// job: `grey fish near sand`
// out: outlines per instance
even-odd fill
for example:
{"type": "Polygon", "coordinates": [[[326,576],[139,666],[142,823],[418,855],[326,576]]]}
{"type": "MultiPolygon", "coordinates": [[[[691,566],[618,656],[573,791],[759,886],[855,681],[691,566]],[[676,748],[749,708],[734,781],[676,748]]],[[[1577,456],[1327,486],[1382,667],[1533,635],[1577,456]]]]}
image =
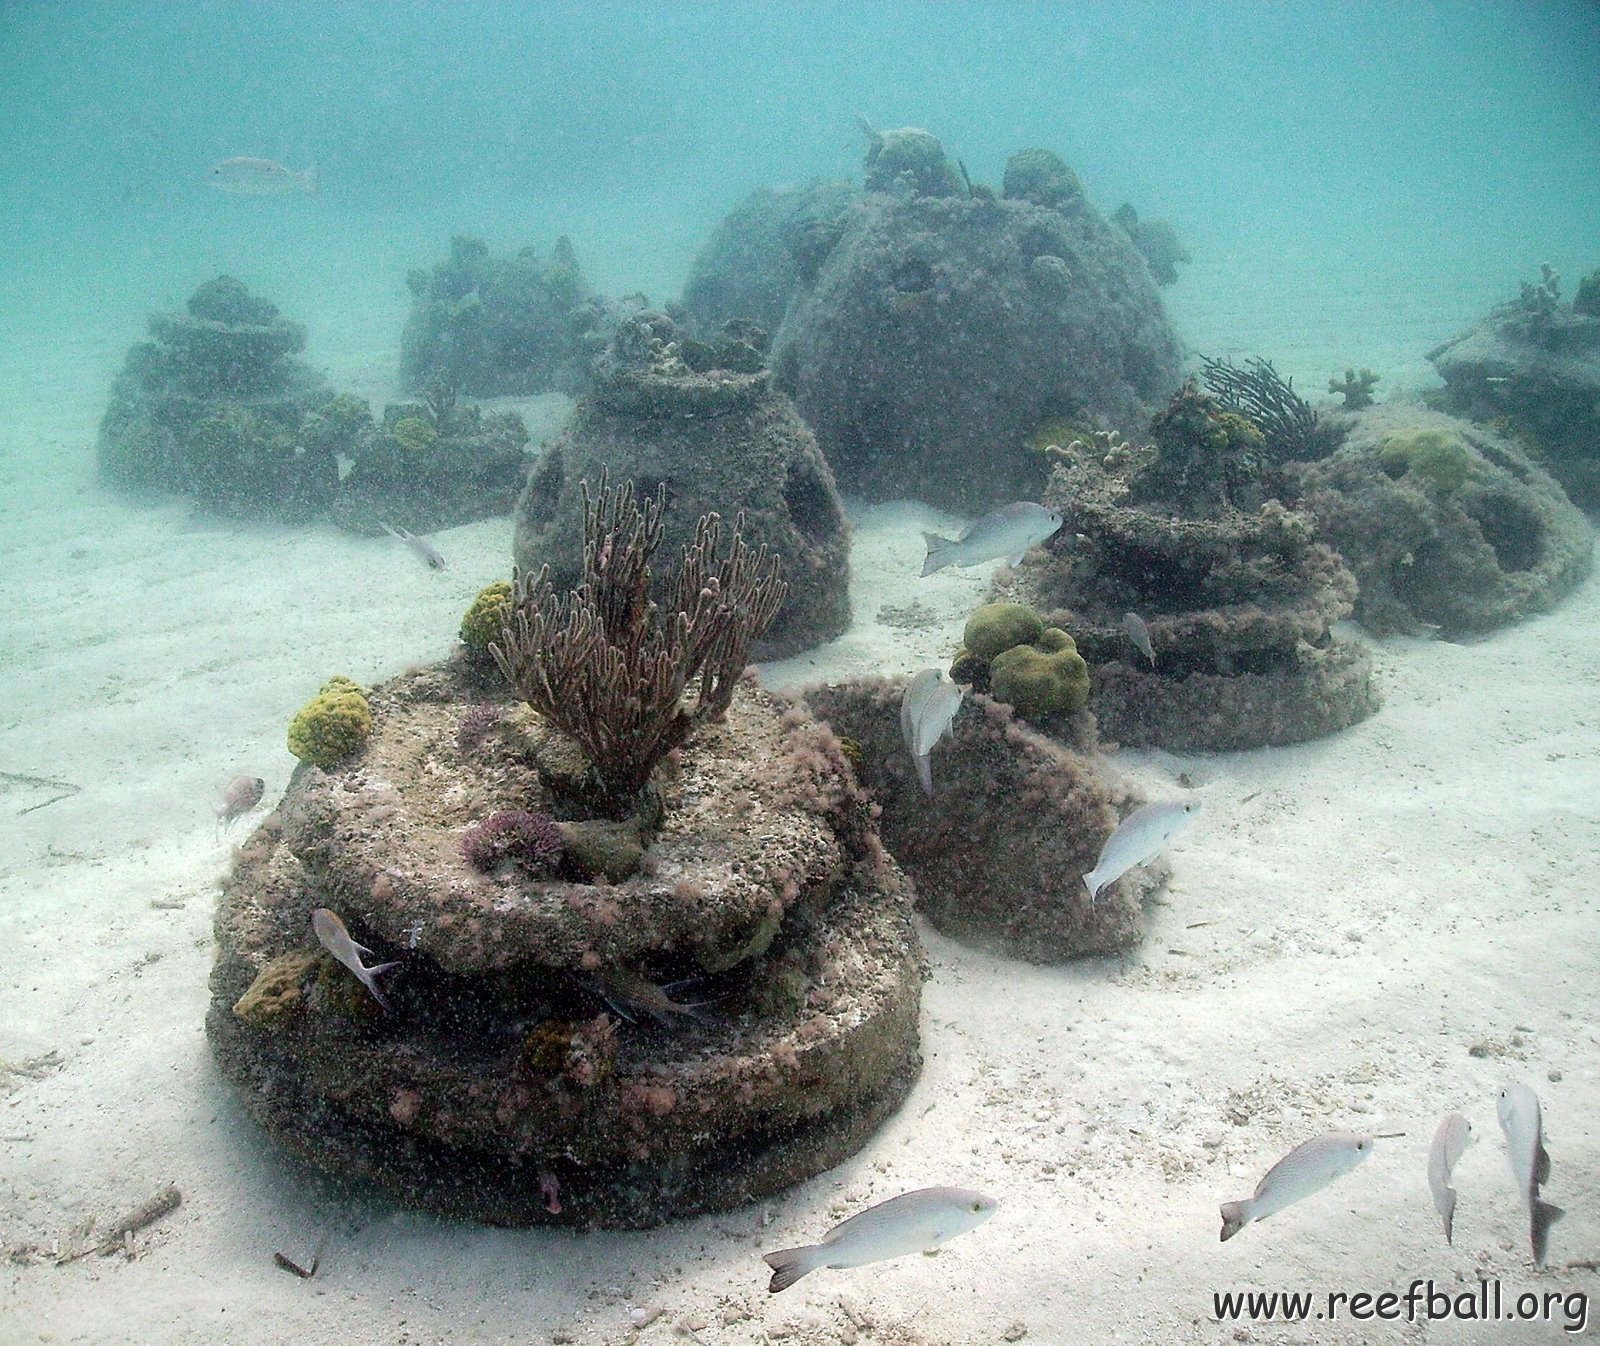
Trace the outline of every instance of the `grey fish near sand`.
{"type": "Polygon", "coordinates": [[[1148,659],[1152,669],[1157,665],[1147,624],[1138,614],[1132,612],[1124,613],[1121,619],[1121,627],[1138,652],[1148,659]]]}
{"type": "Polygon", "coordinates": [[[1220,1207],[1222,1219],[1221,1241],[1228,1241],[1245,1225],[1265,1218],[1320,1190],[1359,1165],[1370,1155],[1376,1139],[1373,1135],[1344,1132],[1331,1132],[1306,1142],[1292,1150],[1269,1169],[1249,1199],[1226,1203],[1220,1207]]]}
{"type": "Polygon", "coordinates": [[[1471,1123],[1461,1113],[1451,1113],[1441,1121],[1431,1145],[1428,1164],[1428,1178],[1434,1204],[1442,1219],[1447,1242],[1453,1245],[1453,1215],[1458,1194],[1450,1184],[1454,1167],[1472,1138],[1471,1123]]]}
{"type": "Polygon", "coordinates": [[[399,965],[398,961],[368,966],[362,963],[362,955],[375,956],[373,951],[356,942],[339,916],[328,908],[316,908],[311,915],[314,934],[327,952],[356,976],[386,1012],[390,1011],[391,1006],[376,984],[376,976],[399,965]]]}
{"type": "Polygon", "coordinates": [[[390,535],[406,544],[430,569],[439,570],[446,568],[445,559],[429,541],[402,528],[392,526],[385,521],[379,520],[380,526],[390,535]]]}
{"type": "Polygon", "coordinates": [[[240,775],[232,779],[222,792],[214,811],[220,823],[226,824],[255,808],[264,797],[265,783],[262,778],[240,775]]]}
{"type": "Polygon", "coordinates": [[[817,1268],[853,1268],[934,1248],[979,1225],[992,1214],[998,1202],[978,1192],[954,1187],[930,1187],[899,1195],[872,1206],[834,1227],[818,1243],[764,1254],[764,1260],[773,1270],[768,1293],[777,1293],[817,1268]]]}
{"type": "Polygon", "coordinates": [[[1191,800],[1149,803],[1137,809],[1121,822],[1104,843],[1094,868],[1082,877],[1092,904],[1100,891],[1132,868],[1147,862],[1167,846],[1175,836],[1189,824],[1202,808],[1201,801],[1191,800]]]}
{"type": "Polygon", "coordinates": [[[1046,540],[1059,530],[1064,520],[1060,514],[1033,502],[1015,502],[1001,506],[974,522],[955,541],[930,532],[924,534],[927,552],[921,573],[924,577],[948,566],[970,566],[1005,556],[1016,565],[1028,549],[1046,540]]]}
{"type": "Polygon", "coordinates": [[[207,180],[213,186],[230,194],[257,196],[283,195],[297,190],[315,196],[320,192],[317,164],[313,163],[304,170],[297,172],[271,160],[246,156],[225,159],[208,170],[207,180]]]}
{"type": "Polygon", "coordinates": [[[901,706],[901,725],[903,738],[915,764],[919,781],[925,794],[931,797],[934,792],[931,771],[930,754],[939,741],[951,731],[952,722],[962,703],[965,689],[954,681],[944,669],[929,668],[921,671],[912,678],[903,695],[901,706]]]}
{"type": "Polygon", "coordinates": [[[1540,1188],[1549,1179],[1550,1159],[1543,1142],[1541,1105],[1536,1093],[1526,1085],[1512,1084],[1500,1089],[1497,1104],[1497,1115],[1506,1139],[1508,1158],[1518,1190],[1530,1214],[1530,1239],[1536,1267],[1545,1263],[1550,1227],[1565,1214],[1563,1210],[1540,1199],[1540,1188]]]}

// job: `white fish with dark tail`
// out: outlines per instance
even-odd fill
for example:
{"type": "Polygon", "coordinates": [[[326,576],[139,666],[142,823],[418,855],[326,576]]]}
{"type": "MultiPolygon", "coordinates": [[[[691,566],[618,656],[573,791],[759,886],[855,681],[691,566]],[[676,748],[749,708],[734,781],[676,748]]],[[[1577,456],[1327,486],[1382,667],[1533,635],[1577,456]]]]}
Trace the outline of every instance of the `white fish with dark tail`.
{"type": "Polygon", "coordinates": [[[1147,659],[1153,669],[1157,665],[1147,624],[1138,614],[1132,612],[1124,613],[1121,619],[1121,627],[1137,651],[1147,659]]]}
{"type": "Polygon", "coordinates": [[[380,1006],[387,1012],[392,1008],[377,985],[375,980],[378,975],[399,965],[398,961],[369,966],[362,963],[362,956],[374,957],[373,951],[356,942],[339,916],[328,908],[316,908],[312,914],[312,928],[318,940],[331,956],[353,973],[369,991],[380,1006]]]}
{"type": "Polygon", "coordinates": [[[1354,1169],[1370,1155],[1376,1140],[1374,1135],[1346,1132],[1331,1132],[1306,1142],[1292,1150],[1269,1169],[1249,1199],[1221,1205],[1222,1225],[1220,1239],[1226,1242],[1247,1224],[1263,1219],[1313,1194],[1354,1169]]]}
{"type": "Polygon", "coordinates": [[[965,689],[943,669],[929,668],[921,671],[912,678],[903,695],[901,706],[901,725],[903,738],[915,764],[919,781],[925,794],[930,796],[934,793],[930,759],[931,752],[938,742],[951,731],[952,722],[962,703],[965,689]]]}
{"type": "Polygon", "coordinates": [[[1497,1114],[1506,1139],[1508,1158],[1518,1190],[1530,1214],[1530,1240],[1536,1266],[1542,1267],[1545,1262],[1550,1227],[1565,1214],[1563,1210],[1540,1199],[1540,1188],[1549,1179],[1550,1159],[1543,1142],[1541,1105],[1536,1093],[1525,1085],[1511,1084],[1500,1089],[1497,1104],[1497,1114]]]}
{"type": "Polygon", "coordinates": [[[272,160],[246,156],[239,156],[224,160],[212,167],[207,174],[207,181],[216,188],[237,195],[264,196],[281,195],[298,191],[314,196],[320,193],[317,164],[313,163],[304,170],[296,172],[272,160]]]}
{"type": "Polygon", "coordinates": [[[441,570],[446,567],[445,559],[427,539],[414,534],[403,528],[392,526],[383,520],[379,520],[380,526],[393,537],[405,543],[430,569],[441,570]]]}
{"type": "Polygon", "coordinates": [[[976,1191],[953,1187],[931,1187],[906,1193],[876,1204],[835,1226],[818,1243],[764,1254],[764,1260],[773,1270],[768,1292],[776,1294],[816,1268],[852,1268],[932,1249],[979,1225],[992,1214],[998,1202],[976,1191]]]}
{"type": "Polygon", "coordinates": [[[1200,800],[1191,800],[1149,803],[1135,810],[1117,826],[1103,845],[1094,868],[1082,877],[1092,904],[1100,891],[1131,869],[1147,862],[1165,848],[1198,814],[1202,806],[1200,800]]]}
{"type": "Polygon", "coordinates": [[[1428,1178],[1434,1204],[1442,1219],[1447,1242],[1453,1244],[1453,1216],[1458,1194],[1450,1184],[1454,1166],[1472,1139],[1472,1125],[1461,1113],[1451,1113],[1441,1121],[1431,1145],[1428,1164],[1428,1178]]]}
{"type": "Polygon", "coordinates": [[[969,566],[1004,557],[1017,565],[1028,549],[1043,542],[1059,530],[1063,523],[1062,515],[1031,502],[1015,502],[1001,506],[974,522],[955,540],[936,534],[924,533],[927,552],[921,573],[924,577],[948,566],[969,566]]]}

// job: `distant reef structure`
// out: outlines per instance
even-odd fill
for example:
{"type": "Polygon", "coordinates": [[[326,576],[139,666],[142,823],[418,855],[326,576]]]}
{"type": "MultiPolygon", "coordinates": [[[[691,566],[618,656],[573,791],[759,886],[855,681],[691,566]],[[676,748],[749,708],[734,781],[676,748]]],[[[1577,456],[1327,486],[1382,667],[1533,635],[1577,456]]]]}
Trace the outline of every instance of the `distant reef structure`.
{"type": "Polygon", "coordinates": [[[752,197],[730,216],[702,252],[684,294],[685,317],[697,330],[748,309],[782,317],[773,339],[772,370],[816,435],[844,491],[877,500],[909,496],[972,514],[1014,499],[1037,498],[1049,470],[1040,452],[1059,423],[1126,424],[1140,420],[1180,382],[1179,350],[1159,298],[1153,268],[1129,231],[1096,211],[1070,168],[1048,150],[1025,150],[1009,160],[1000,193],[971,182],[935,136],[923,130],[871,131],[862,190],[831,185],[752,197]]]}
{"type": "Polygon", "coordinates": [[[1431,400],[1438,409],[1469,418],[1516,440],[1584,509],[1600,509],[1600,269],[1583,278],[1570,303],[1562,301],[1560,276],[1546,263],[1537,282],[1524,282],[1519,297],[1492,310],[1480,323],[1426,353],[1447,386],[1431,400]]]}
{"type": "Polygon", "coordinates": [[[488,414],[457,401],[454,387],[436,379],[425,402],[388,407],[377,422],[364,399],[335,391],[297,356],[306,343],[306,331],[233,277],[221,276],[196,288],[183,313],[155,314],[149,320],[150,340],[133,345],[114,385],[98,436],[97,459],[101,480],[121,489],[183,495],[208,514],[299,522],[328,516],[359,531],[378,533],[378,520],[424,532],[508,511],[526,471],[527,430],[515,414],[488,414]]]}
{"type": "Polygon", "coordinates": [[[1217,367],[1211,375],[1224,390],[1257,385],[1271,434],[1190,379],[1149,423],[1146,444],[1131,443],[1114,432],[1086,431],[1048,449],[1054,467],[1043,500],[1067,521],[1052,546],[1034,551],[1003,586],[999,596],[1026,603],[1072,637],[1089,670],[1089,708],[1110,740],[1180,750],[1238,749],[1292,743],[1341,729],[1371,714],[1379,704],[1366,648],[1332,629],[1355,605],[1357,581],[1306,511],[1284,506],[1284,466],[1292,453],[1323,452],[1328,444],[1311,410],[1265,367],[1251,372],[1217,367]]]}
{"type": "Polygon", "coordinates": [[[1388,403],[1353,413],[1334,413],[1328,418],[1338,437],[1338,449],[1316,462],[1292,464],[1288,473],[1303,504],[1317,519],[1320,537],[1341,553],[1359,581],[1354,615],[1373,633],[1416,633],[1435,626],[1448,638],[1482,633],[1551,608],[1589,573],[1593,543],[1591,525],[1553,477],[1515,441],[1491,429],[1415,405],[1388,403]]]}
{"type": "MultiPolygon", "coordinates": [[[[714,512],[731,525],[737,517],[745,541],[779,559],[789,584],[789,596],[754,651],[759,659],[783,658],[842,635],[849,622],[849,529],[832,472],[788,397],[774,388],[764,364],[767,334],[748,321],[730,320],[710,340],[692,338],[664,314],[645,311],[623,319],[593,370],[592,382],[567,425],[538,462],[517,505],[514,553],[517,566],[528,575],[549,564],[556,585],[576,584],[584,563],[584,481],[631,482],[643,499],[665,490],[663,524],[669,556],[692,538],[698,517],[714,512]]],[[[664,596],[677,577],[665,566],[655,575],[658,597],[664,596]]]]}
{"type": "Polygon", "coordinates": [[[441,376],[466,395],[484,397],[580,391],[586,382],[588,363],[602,350],[615,322],[618,306],[598,295],[584,279],[570,239],[559,237],[545,258],[530,246],[505,259],[492,256],[483,240],[459,235],[452,240],[448,257],[408,274],[413,305],[401,339],[401,379],[405,387],[420,392],[441,376]]]}

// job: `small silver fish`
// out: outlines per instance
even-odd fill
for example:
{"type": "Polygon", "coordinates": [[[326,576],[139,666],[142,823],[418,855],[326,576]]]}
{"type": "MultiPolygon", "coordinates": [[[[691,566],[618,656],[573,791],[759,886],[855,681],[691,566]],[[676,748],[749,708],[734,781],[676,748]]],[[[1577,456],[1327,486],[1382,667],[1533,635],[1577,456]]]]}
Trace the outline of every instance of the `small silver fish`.
{"type": "Polygon", "coordinates": [[[773,1270],[768,1293],[778,1293],[818,1267],[841,1269],[857,1267],[934,1248],[984,1222],[995,1210],[997,1201],[973,1190],[951,1187],[930,1187],[899,1195],[872,1206],[832,1228],[819,1243],[764,1254],[763,1259],[773,1270]]]}
{"type": "Polygon", "coordinates": [[[265,781],[261,778],[241,775],[232,779],[222,792],[218,802],[213,808],[220,824],[226,824],[255,808],[264,797],[265,781]]]}
{"type": "Polygon", "coordinates": [[[1094,868],[1082,877],[1092,904],[1100,891],[1132,868],[1145,863],[1166,847],[1176,835],[1188,825],[1201,810],[1201,800],[1191,800],[1149,803],[1135,810],[1117,826],[1103,845],[1094,868]]]}
{"type": "Polygon", "coordinates": [[[1523,1084],[1511,1084],[1500,1089],[1497,1102],[1497,1115],[1506,1139],[1508,1158],[1518,1190],[1530,1214],[1530,1236],[1535,1265],[1542,1267],[1545,1261],[1550,1227],[1565,1214],[1563,1210],[1540,1199],[1540,1187],[1549,1179],[1550,1159],[1542,1139],[1542,1118],[1540,1102],[1535,1092],[1523,1084]]]}
{"type": "Polygon", "coordinates": [[[951,731],[952,722],[962,703],[965,689],[951,678],[946,670],[928,667],[915,675],[908,685],[901,702],[901,725],[903,738],[916,766],[919,781],[925,794],[931,797],[934,792],[931,772],[930,753],[939,741],[951,731]]]}
{"type": "Polygon", "coordinates": [[[377,1002],[387,1013],[392,1008],[376,984],[376,976],[399,965],[397,961],[370,966],[362,965],[361,956],[375,956],[373,951],[355,942],[339,915],[326,908],[316,908],[312,914],[312,926],[316,937],[329,954],[353,973],[369,991],[377,1002]]]}
{"type": "Polygon", "coordinates": [[[1138,652],[1148,659],[1152,668],[1156,667],[1156,659],[1152,646],[1148,626],[1138,614],[1131,612],[1123,614],[1120,626],[1138,652]]]}
{"type": "Polygon", "coordinates": [[[441,570],[446,567],[445,559],[428,540],[412,533],[405,529],[392,526],[385,521],[379,520],[380,526],[393,537],[405,543],[430,569],[441,570]]]}
{"type": "Polygon", "coordinates": [[[1249,1199],[1221,1205],[1222,1226],[1220,1240],[1227,1241],[1245,1225],[1265,1218],[1320,1190],[1359,1165],[1370,1155],[1376,1139],[1373,1135],[1347,1132],[1331,1132],[1306,1142],[1292,1150],[1269,1169],[1249,1199]]]}
{"type": "Polygon", "coordinates": [[[1051,537],[1064,523],[1061,515],[1038,504],[1030,502],[1015,502],[1001,506],[974,522],[955,541],[933,533],[924,533],[927,552],[921,573],[924,577],[948,566],[970,566],[1002,557],[1010,558],[1013,565],[1019,563],[1027,550],[1051,537]]]}
{"type": "Polygon", "coordinates": [[[1428,1164],[1428,1178],[1434,1204],[1442,1219],[1447,1242],[1453,1244],[1453,1215],[1458,1195],[1450,1183],[1454,1167],[1472,1138],[1471,1123],[1461,1113],[1451,1113],[1441,1121],[1431,1145],[1428,1164]]]}
{"type": "Polygon", "coordinates": [[[320,193],[317,164],[313,163],[304,170],[297,172],[271,160],[246,156],[224,159],[209,170],[206,180],[213,186],[231,194],[257,196],[283,195],[298,190],[314,196],[320,193]]]}

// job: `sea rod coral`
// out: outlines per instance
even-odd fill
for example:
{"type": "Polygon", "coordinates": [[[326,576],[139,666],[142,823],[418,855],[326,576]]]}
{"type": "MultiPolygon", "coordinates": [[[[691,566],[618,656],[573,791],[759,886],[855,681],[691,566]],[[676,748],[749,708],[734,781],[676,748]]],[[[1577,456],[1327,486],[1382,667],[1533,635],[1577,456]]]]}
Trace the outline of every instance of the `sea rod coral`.
{"type": "Polygon", "coordinates": [[[534,577],[518,574],[499,642],[490,648],[504,675],[534,709],[577,742],[589,758],[607,809],[621,817],[631,813],[657,762],[685,741],[698,724],[726,712],[752,644],[771,623],[788,591],[777,560],[764,547],[753,552],[740,539],[741,516],[735,520],[727,552],[718,557],[723,525],[715,512],[701,517],[693,542],[685,547],[669,606],[663,615],[650,600],[650,559],[660,541],[666,488],[639,507],[630,482],[612,489],[603,473],[595,496],[584,482],[585,545],[583,581],[567,596],[556,595],[546,566],[534,577]],[[697,696],[691,708],[681,706],[686,692],[697,681],[697,696]]]}

